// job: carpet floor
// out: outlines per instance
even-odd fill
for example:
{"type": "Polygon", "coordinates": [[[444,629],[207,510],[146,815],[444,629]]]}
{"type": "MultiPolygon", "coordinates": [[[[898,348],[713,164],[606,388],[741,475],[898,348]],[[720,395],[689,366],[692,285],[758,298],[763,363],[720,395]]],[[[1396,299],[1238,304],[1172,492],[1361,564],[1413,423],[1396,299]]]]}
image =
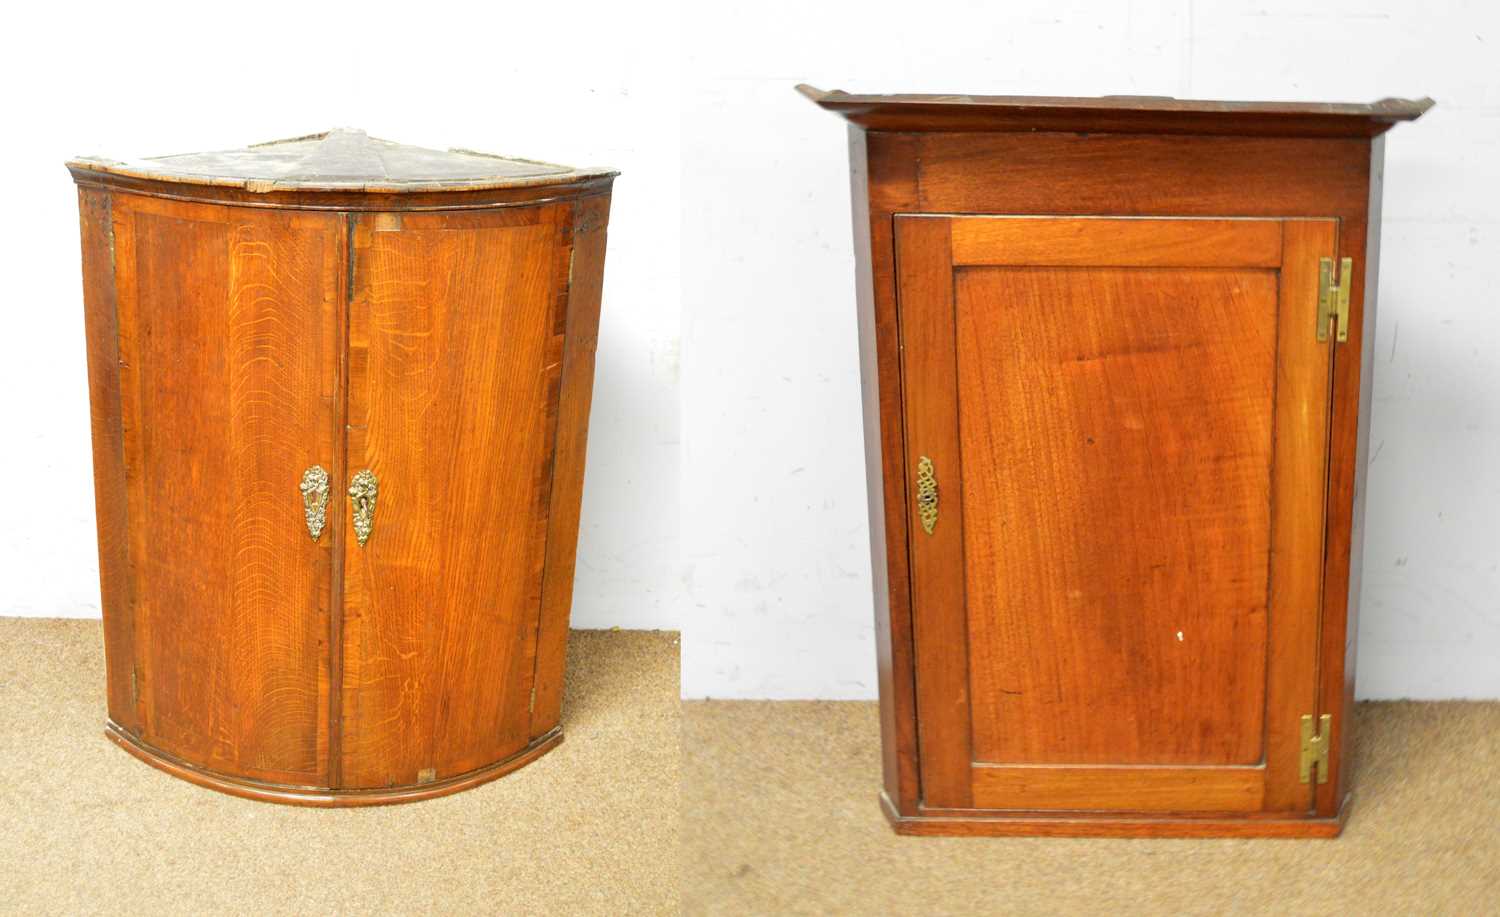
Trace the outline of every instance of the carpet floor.
{"type": "Polygon", "coordinates": [[[678,910],[680,719],[677,633],[575,630],[570,643],[563,722],[566,739],[557,749],[517,772],[466,792],[417,804],[342,810],[296,808],[239,799],[181,782],[134,759],[104,738],[103,657],[99,622],[0,618],[0,912],[23,914],[676,914],[678,910]]]}
{"type": "Polygon", "coordinates": [[[1339,840],[1177,840],[924,838],[895,836],[877,807],[879,733],[876,707],[872,703],[707,701],[683,704],[683,909],[688,915],[799,914],[1051,914],[1500,915],[1500,703],[1362,703],[1356,708],[1352,814],[1339,840]]]}

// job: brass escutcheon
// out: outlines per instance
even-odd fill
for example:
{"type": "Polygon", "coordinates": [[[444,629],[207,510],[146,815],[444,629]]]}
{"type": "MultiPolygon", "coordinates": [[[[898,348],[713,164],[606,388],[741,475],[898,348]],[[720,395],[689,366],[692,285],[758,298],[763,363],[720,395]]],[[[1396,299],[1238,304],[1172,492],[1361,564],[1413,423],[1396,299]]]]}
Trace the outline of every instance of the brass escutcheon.
{"type": "Polygon", "coordinates": [[[303,500],[306,524],[309,533],[314,542],[318,539],[325,525],[327,507],[329,496],[329,474],[321,465],[313,465],[304,472],[299,488],[303,500]]]}
{"type": "Polygon", "coordinates": [[[358,543],[363,548],[372,533],[378,488],[378,480],[371,470],[365,469],[356,473],[352,479],[348,490],[353,514],[353,523],[358,543]]]}

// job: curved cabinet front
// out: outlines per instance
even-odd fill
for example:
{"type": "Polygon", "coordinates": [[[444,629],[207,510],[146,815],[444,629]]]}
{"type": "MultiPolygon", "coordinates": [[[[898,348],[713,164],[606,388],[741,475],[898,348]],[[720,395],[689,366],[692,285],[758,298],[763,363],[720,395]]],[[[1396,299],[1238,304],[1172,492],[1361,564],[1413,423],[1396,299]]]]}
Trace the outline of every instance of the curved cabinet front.
{"type": "Polygon", "coordinates": [[[530,203],[441,211],[335,211],[168,198],[79,181],[112,739],[158,767],[204,785],[262,799],[332,805],[404,801],[462,789],[530,761],[556,741],[609,188],[530,203]]]}

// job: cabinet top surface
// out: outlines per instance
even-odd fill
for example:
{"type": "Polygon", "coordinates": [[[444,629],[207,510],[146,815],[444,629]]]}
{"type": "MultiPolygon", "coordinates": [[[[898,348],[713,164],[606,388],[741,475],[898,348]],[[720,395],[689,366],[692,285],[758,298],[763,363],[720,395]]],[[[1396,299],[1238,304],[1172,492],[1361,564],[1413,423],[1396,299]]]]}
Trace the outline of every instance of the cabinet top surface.
{"type": "Polygon", "coordinates": [[[1374,137],[1400,122],[1418,118],[1435,104],[1431,98],[1415,100],[1388,98],[1370,104],[1305,102],[1187,100],[1161,96],[1054,97],[920,94],[865,95],[819,89],[803,84],[796,88],[815,103],[867,129],[898,131],[1054,131],[1302,136],[1374,137]]]}
{"type": "Polygon", "coordinates": [[[306,191],[435,192],[570,184],[618,174],[608,169],[585,169],[458,149],[441,151],[372,138],[358,129],[335,129],[319,134],[263,143],[232,150],[184,154],[121,161],[91,155],[67,162],[73,173],[103,173],[175,183],[241,188],[261,192],[289,190],[306,191]]]}

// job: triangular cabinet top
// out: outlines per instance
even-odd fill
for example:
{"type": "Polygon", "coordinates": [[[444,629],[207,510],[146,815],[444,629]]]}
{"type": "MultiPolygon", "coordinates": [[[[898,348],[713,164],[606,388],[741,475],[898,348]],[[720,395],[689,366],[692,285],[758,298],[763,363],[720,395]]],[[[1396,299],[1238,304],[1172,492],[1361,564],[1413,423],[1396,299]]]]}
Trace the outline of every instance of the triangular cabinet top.
{"type": "Polygon", "coordinates": [[[1004,132],[1035,131],[1335,137],[1374,137],[1400,122],[1416,119],[1435,104],[1431,98],[1415,100],[1387,98],[1371,104],[1185,100],[1156,96],[1050,97],[916,94],[862,95],[822,90],[803,84],[796,88],[817,104],[868,130],[907,132],[948,131],[1004,132]]]}
{"type": "Polygon", "coordinates": [[[463,191],[561,186],[614,177],[617,173],[606,169],[585,169],[457,149],[442,151],[371,138],[361,129],[337,129],[318,134],[258,144],[234,150],[184,154],[122,161],[90,156],[71,160],[67,165],[79,179],[93,173],[177,184],[234,188],[254,192],[354,192],[389,193],[463,191]]]}

